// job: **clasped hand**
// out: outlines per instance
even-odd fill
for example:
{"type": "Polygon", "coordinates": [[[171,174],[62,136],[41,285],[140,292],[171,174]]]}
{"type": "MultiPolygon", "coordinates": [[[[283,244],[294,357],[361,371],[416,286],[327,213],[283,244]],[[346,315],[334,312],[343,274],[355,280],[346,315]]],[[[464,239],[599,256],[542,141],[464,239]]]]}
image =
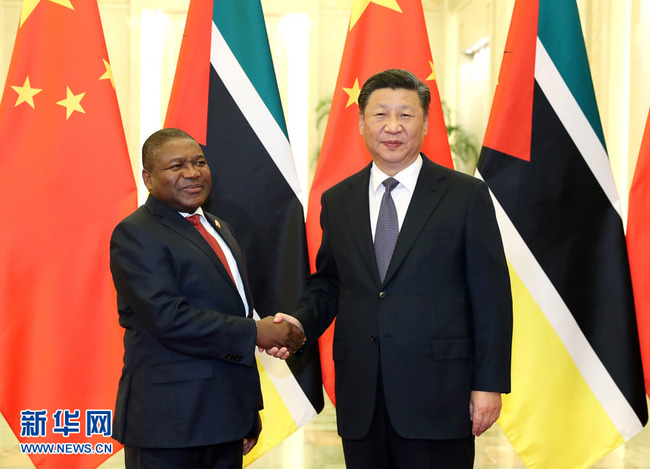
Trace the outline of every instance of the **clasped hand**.
{"type": "Polygon", "coordinates": [[[260,352],[266,351],[270,355],[283,360],[287,358],[297,351],[304,344],[306,340],[302,327],[299,321],[291,316],[279,313],[273,317],[268,316],[257,322],[257,342],[260,352]]]}

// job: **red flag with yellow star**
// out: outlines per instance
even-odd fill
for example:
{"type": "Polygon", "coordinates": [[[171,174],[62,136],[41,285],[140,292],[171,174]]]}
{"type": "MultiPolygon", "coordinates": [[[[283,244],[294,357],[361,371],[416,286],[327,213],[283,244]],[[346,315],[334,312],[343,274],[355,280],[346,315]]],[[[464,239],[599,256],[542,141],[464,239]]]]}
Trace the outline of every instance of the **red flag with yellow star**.
{"type": "Polygon", "coordinates": [[[0,410],[19,441],[21,453],[28,455],[36,467],[61,468],[95,468],[118,448],[111,438],[111,420],[122,357],[122,332],[117,320],[115,293],[109,270],[109,238],[116,223],[136,208],[136,191],[96,0],[25,0],[0,106],[0,172],[6,176],[0,187],[0,211],[3,220],[0,235],[0,384],[0,410]]]}
{"type": "MultiPolygon", "coordinates": [[[[311,269],[315,271],[315,259],[322,236],[319,220],[321,211],[320,200],[323,192],[346,177],[360,170],[372,160],[364,144],[358,127],[358,97],[361,86],[371,76],[385,69],[398,68],[409,70],[427,83],[431,90],[431,99],[428,134],[425,139],[422,152],[441,165],[452,167],[452,162],[426,27],[421,0],[355,0],[352,7],[350,23],[324,138],[309,196],[307,219],[307,235],[311,269]]],[[[334,324],[320,338],[320,352],[324,386],[331,400],[335,403],[334,386],[334,368],[332,358],[332,339],[334,324]]]]}

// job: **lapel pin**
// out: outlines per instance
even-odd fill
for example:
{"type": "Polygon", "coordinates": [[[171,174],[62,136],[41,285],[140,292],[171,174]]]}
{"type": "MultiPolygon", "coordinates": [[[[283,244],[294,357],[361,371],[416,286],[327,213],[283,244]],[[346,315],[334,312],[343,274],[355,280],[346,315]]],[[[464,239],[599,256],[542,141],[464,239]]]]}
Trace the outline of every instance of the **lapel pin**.
{"type": "Polygon", "coordinates": [[[221,226],[219,221],[217,220],[215,220],[215,224],[218,229],[221,229],[221,226]]]}

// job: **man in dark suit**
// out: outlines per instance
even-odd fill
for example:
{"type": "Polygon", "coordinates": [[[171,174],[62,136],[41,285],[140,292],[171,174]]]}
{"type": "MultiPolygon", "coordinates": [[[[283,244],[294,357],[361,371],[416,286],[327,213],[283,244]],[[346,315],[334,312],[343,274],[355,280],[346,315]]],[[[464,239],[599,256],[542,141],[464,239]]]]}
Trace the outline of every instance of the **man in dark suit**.
{"type": "Polygon", "coordinates": [[[502,244],[487,186],[480,180],[437,165],[420,153],[427,128],[430,93],[428,87],[411,73],[403,70],[386,70],[368,79],[359,94],[359,128],[373,159],[372,164],[323,193],[321,223],[323,236],[316,263],[317,272],[309,277],[307,289],[295,314],[310,340],[319,336],[336,317],[333,345],[337,421],[348,468],[437,468],[460,469],[473,467],[475,438],[497,421],[501,406],[501,394],[510,391],[510,366],[512,315],[509,277],[502,244]]]}
{"type": "Polygon", "coordinates": [[[282,347],[293,352],[303,344],[304,334],[286,321],[282,328],[269,317],[256,322],[252,316],[253,307],[246,279],[244,259],[228,225],[200,208],[210,193],[211,175],[201,148],[192,137],[177,129],[163,129],[149,137],[143,147],[143,178],[150,195],[146,203],[117,226],[111,238],[110,264],[117,293],[120,326],[124,327],[124,365],[119,385],[113,429],[113,437],[125,445],[125,460],[127,469],[165,469],[242,468],[242,456],[255,446],[261,427],[258,412],[263,406],[254,352],[256,343],[261,348],[282,347]]]}

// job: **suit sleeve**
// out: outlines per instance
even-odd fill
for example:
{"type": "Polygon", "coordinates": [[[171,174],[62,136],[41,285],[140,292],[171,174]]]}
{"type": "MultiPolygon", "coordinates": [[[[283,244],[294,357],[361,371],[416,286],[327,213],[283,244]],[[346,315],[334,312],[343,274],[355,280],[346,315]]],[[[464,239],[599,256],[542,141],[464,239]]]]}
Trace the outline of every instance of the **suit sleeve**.
{"type": "Polygon", "coordinates": [[[330,246],[328,226],[328,211],[325,196],[321,200],[322,207],[320,221],[323,234],[321,243],[316,260],[316,272],[307,278],[306,288],[295,314],[303,326],[306,336],[310,342],[318,338],[329,326],[337,315],[339,290],[339,278],[337,266],[330,246]]]}
{"type": "Polygon", "coordinates": [[[486,185],[482,182],[474,187],[467,214],[466,247],[466,262],[467,278],[472,311],[475,351],[475,361],[473,381],[473,389],[483,391],[510,392],[511,345],[512,341],[512,304],[510,280],[501,237],[497,222],[493,205],[486,185]]]}
{"type": "Polygon", "coordinates": [[[184,257],[182,241],[177,245],[172,245],[152,228],[136,223],[122,222],[113,232],[110,250],[110,265],[117,293],[121,325],[127,329],[145,330],[163,346],[174,351],[192,356],[223,359],[250,366],[255,364],[254,356],[256,336],[256,325],[254,319],[246,319],[239,297],[230,291],[220,293],[218,278],[207,276],[195,259],[184,257]]]}

